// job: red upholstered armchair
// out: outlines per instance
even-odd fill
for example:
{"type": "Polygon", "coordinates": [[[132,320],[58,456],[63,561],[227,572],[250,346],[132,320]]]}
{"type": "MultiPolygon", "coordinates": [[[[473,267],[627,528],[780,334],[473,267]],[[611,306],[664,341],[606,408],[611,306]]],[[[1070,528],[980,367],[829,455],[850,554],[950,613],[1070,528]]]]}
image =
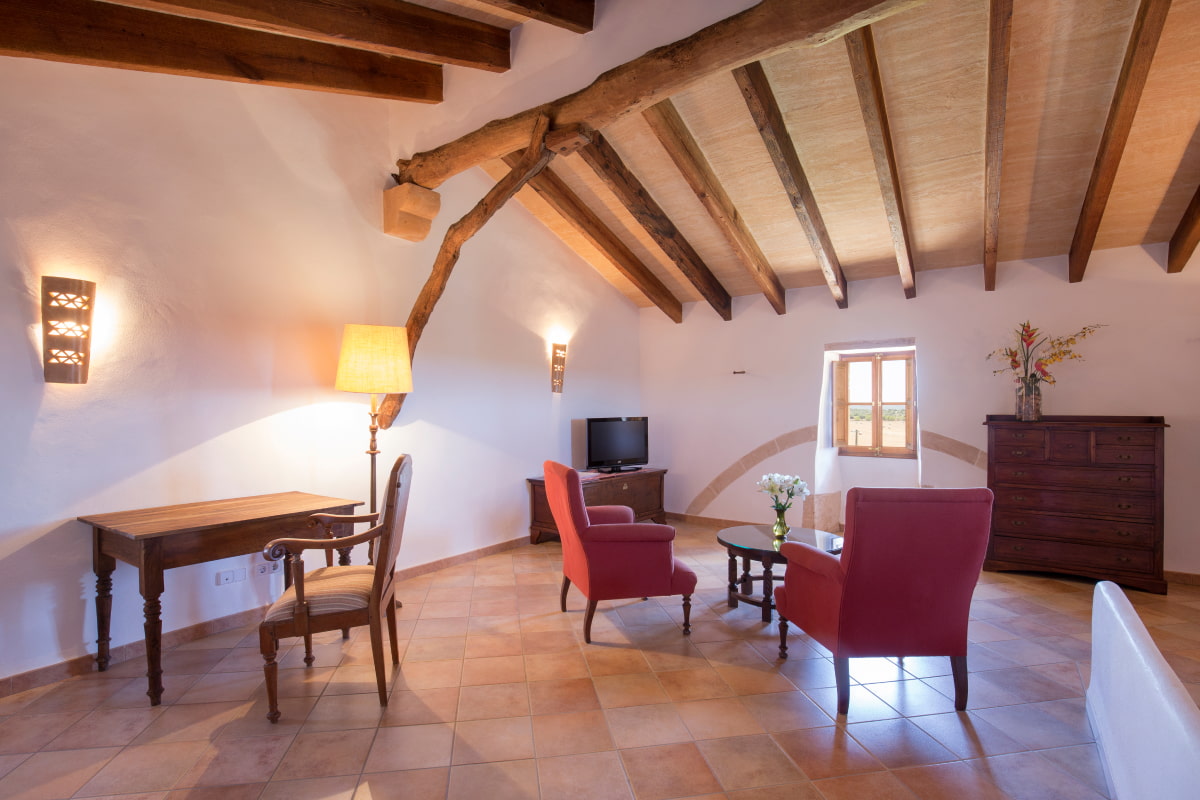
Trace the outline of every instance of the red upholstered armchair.
{"type": "Polygon", "coordinates": [[[567,591],[573,582],[588,600],[584,623],[584,642],[591,643],[591,626],[598,600],[683,595],[684,635],[690,634],[690,599],[697,582],[697,575],[673,555],[674,527],[652,523],[635,523],[633,510],[624,506],[586,506],[577,470],[546,460],[544,469],[547,499],[562,541],[564,574],[559,605],[565,613],[567,591]]]}
{"type": "Polygon", "coordinates": [[[839,714],[846,714],[849,701],[849,658],[891,656],[950,656],[954,682],[956,710],[964,710],[967,702],[967,625],[971,598],[981,570],[990,531],[992,492],[987,489],[878,489],[852,488],[847,495],[844,548],[840,558],[802,543],[784,543],[780,552],[789,560],[784,585],[775,589],[775,602],[780,615],[780,658],[787,658],[787,622],[792,622],[833,653],[839,714]]]}

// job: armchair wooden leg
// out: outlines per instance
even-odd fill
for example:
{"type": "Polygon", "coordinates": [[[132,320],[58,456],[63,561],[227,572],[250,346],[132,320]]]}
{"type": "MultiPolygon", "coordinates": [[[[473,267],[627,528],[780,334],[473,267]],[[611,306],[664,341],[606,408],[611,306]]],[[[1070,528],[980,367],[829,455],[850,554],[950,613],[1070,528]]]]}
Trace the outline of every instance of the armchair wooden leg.
{"type": "Polygon", "coordinates": [[[682,605],[683,603],[683,635],[690,635],[691,631],[690,619],[691,607],[691,594],[683,596],[682,605]]]}
{"type": "Polygon", "coordinates": [[[305,648],[305,656],[304,661],[307,667],[311,667],[315,660],[312,648],[312,639],[311,634],[305,633],[303,636],[305,648]]]}
{"type": "Polygon", "coordinates": [[[381,706],[387,706],[387,681],[386,677],[382,636],[382,621],[376,616],[371,619],[369,628],[373,659],[377,682],[377,687],[381,706]]]}
{"type": "Polygon", "coordinates": [[[841,716],[846,715],[848,711],[850,687],[849,682],[848,657],[834,657],[835,678],[837,690],[837,714],[841,716]]]}
{"type": "Polygon", "coordinates": [[[264,659],[264,671],[269,710],[267,716],[268,720],[272,723],[276,723],[280,717],[280,713],[278,709],[278,683],[277,679],[278,667],[276,660],[277,644],[272,631],[265,626],[260,628],[260,650],[264,659]]]}
{"type": "Polygon", "coordinates": [[[788,658],[787,651],[788,620],[781,615],[779,616],[779,632],[780,636],[779,657],[782,661],[788,658]]]}
{"type": "Polygon", "coordinates": [[[560,608],[562,612],[566,612],[566,599],[569,587],[570,587],[571,583],[570,579],[564,574],[561,586],[560,601],[560,608]]]}
{"type": "Polygon", "coordinates": [[[951,663],[955,695],[955,709],[963,712],[967,706],[968,692],[968,681],[967,660],[966,656],[951,656],[951,663]]]}
{"type": "Polygon", "coordinates": [[[589,598],[585,614],[584,627],[584,633],[585,643],[591,644],[591,628],[594,615],[597,605],[597,601],[589,598]]]}
{"type": "Polygon", "coordinates": [[[390,600],[386,602],[386,615],[392,660],[393,664],[399,664],[398,634],[397,625],[396,604],[390,600]]]}

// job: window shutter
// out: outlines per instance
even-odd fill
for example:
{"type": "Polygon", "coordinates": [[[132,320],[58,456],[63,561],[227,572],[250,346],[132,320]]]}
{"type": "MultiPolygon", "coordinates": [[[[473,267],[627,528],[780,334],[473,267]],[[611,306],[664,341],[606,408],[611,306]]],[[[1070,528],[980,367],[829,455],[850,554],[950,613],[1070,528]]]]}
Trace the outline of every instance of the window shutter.
{"type": "Polygon", "coordinates": [[[833,361],[832,365],[833,369],[833,400],[832,409],[833,447],[845,447],[848,443],[848,361],[833,361]]]}
{"type": "Polygon", "coordinates": [[[915,358],[910,354],[906,359],[907,374],[906,387],[906,403],[907,407],[906,422],[906,447],[910,450],[915,450],[916,434],[915,377],[915,358]]]}

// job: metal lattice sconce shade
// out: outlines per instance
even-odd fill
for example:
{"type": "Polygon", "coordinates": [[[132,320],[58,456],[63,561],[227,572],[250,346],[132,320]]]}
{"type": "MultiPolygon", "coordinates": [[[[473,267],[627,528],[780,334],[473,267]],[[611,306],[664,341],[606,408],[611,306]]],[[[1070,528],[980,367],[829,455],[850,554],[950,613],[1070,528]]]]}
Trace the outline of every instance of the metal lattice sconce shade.
{"type": "Polygon", "coordinates": [[[87,382],[91,357],[92,323],[96,283],[82,280],[44,276],[41,281],[44,378],[46,382],[82,384],[87,382]]]}
{"type": "Polygon", "coordinates": [[[565,374],[565,365],[567,350],[567,344],[552,344],[552,366],[551,373],[553,393],[562,393],[565,374]]]}

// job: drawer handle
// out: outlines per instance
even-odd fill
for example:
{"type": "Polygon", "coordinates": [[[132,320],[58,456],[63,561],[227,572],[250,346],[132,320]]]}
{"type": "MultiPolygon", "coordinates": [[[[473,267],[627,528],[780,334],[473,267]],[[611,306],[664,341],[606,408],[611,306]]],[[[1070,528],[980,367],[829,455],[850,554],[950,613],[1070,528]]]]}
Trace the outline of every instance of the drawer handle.
{"type": "Polygon", "coordinates": [[[1123,483],[1131,483],[1133,479],[1131,476],[1118,476],[1116,481],[1123,483]]]}
{"type": "Polygon", "coordinates": [[[1119,435],[1116,437],[1118,442],[1129,442],[1133,440],[1133,437],[1128,435],[1119,435]]]}
{"type": "Polygon", "coordinates": [[[1129,557],[1125,556],[1119,556],[1117,560],[1121,563],[1130,563],[1131,559],[1129,557]]]}
{"type": "Polygon", "coordinates": [[[1018,432],[1013,434],[1013,438],[1016,439],[1022,439],[1026,438],[1026,434],[1022,432],[1018,432]]]}
{"type": "Polygon", "coordinates": [[[627,483],[626,483],[621,486],[623,491],[628,490],[628,488],[629,488],[627,483]]]}
{"type": "Polygon", "coordinates": [[[1015,471],[1013,474],[1014,477],[1024,477],[1028,474],[1024,471],[1015,471]]]}
{"type": "Polygon", "coordinates": [[[1015,501],[1021,502],[1026,500],[1027,498],[1023,495],[1017,495],[1013,496],[1013,498],[1014,502],[1015,501]]]}
{"type": "Polygon", "coordinates": [[[1128,454],[1117,454],[1117,460],[1126,461],[1132,460],[1132,455],[1128,454]]]}
{"type": "Polygon", "coordinates": [[[1013,548],[1014,551],[1023,551],[1024,549],[1024,545],[1014,545],[1013,548]]]}
{"type": "Polygon", "coordinates": [[[1022,527],[1026,525],[1026,522],[1022,520],[1013,520],[1011,524],[1014,527],[1022,527]]]}
{"type": "Polygon", "coordinates": [[[1116,507],[1120,510],[1128,510],[1132,508],[1132,504],[1126,503],[1118,503],[1116,507]]]}
{"type": "Polygon", "coordinates": [[[1131,532],[1123,530],[1119,530],[1115,533],[1121,537],[1129,537],[1132,535],[1131,532]]]}
{"type": "Polygon", "coordinates": [[[1026,450],[1022,449],[1015,449],[1011,451],[1013,456],[1022,456],[1026,454],[1026,450]]]}
{"type": "Polygon", "coordinates": [[[1065,444],[1064,447],[1066,449],[1072,449],[1076,446],[1073,444],[1065,444]]]}

